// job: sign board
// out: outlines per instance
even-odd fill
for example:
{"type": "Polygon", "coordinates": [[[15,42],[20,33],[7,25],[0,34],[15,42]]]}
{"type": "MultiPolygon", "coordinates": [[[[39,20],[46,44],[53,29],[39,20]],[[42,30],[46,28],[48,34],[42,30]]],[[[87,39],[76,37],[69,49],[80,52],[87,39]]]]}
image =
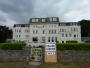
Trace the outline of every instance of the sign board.
{"type": "Polygon", "coordinates": [[[54,44],[46,44],[45,47],[45,60],[44,58],[45,62],[57,62],[57,54],[56,45],[54,44]]]}
{"type": "Polygon", "coordinates": [[[45,49],[45,51],[51,52],[52,51],[56,51],[56,45],[54,44],[46,44],[45,49]]]}

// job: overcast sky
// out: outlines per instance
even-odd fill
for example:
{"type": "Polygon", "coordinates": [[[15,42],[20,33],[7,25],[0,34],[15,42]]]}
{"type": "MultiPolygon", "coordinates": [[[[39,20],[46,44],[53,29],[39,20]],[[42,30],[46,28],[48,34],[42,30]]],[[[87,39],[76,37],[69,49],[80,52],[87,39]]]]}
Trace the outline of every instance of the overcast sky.
{"type": "Polygon", "coordinates": [[[57,17],[57,15],[60,19],[60,21],[66,21],[64,22],[74,21],[78,21],[83,19],[87,19],[90,20],[90,0],[0,0],[0,24],[2,25],[13,26],[13,24],[18,23],[28,23],[29,18],[36,17],[53,17],[51,16],[57,17]]]}

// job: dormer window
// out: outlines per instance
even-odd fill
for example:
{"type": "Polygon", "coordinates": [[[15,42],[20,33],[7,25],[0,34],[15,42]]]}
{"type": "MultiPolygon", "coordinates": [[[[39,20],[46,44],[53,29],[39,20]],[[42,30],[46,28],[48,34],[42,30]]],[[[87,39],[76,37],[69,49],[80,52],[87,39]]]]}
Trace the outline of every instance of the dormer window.
{"type": "Polygon", "coordinates": [[[53,18],[53,21],[57,21],[57,18],[53,18]]]}
{"type": "Polygon", "coordinates": [[[39,20],[40,19],[35,19],[35,22],[38,22],[39,20]]]}
{"type": "Polygon", "coordinates": [[[56,22],[57,20],[57,18],[53,17],[51,17],[50,20],[52,22],[56,22]]]}
{"type": "Polygon", "coordinates": [[[42,19],[42,22],[45,22],[46,19],[42,19]]]}
{"type": "Polygon", "coordinates": [[[50,22],[54,21],[52,20],[54,19],[50,18],[50,22]]]}
{"type": "Polygon", "coordinates": [[[35,22],[35,19],[32,19],[32,22],[35,22]]]}

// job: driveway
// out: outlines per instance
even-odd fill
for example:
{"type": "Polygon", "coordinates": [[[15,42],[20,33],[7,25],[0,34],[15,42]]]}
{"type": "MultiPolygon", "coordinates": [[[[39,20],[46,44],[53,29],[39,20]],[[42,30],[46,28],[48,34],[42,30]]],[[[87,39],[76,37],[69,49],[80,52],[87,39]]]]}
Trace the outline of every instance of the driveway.
{"type": "Polygon", "coordinates": [[[40,64],[42,63],[38,62],[29,62],[28,66],[26,67],[29,68],[40,68],[40,64]]]}

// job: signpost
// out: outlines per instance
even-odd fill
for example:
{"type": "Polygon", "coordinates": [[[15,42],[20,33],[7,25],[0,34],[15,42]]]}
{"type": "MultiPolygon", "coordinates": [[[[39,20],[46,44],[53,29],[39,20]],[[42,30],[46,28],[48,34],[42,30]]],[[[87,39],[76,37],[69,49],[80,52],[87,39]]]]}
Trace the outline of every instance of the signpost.
{"type": "Polygon", "coordinates": [[[56,45],[54,44],[46,44],[45,47],[45,59],[44,59],[46,63],[50,62],[54,63],[52,62],[57,62],[57,52],[56,45]]]}

